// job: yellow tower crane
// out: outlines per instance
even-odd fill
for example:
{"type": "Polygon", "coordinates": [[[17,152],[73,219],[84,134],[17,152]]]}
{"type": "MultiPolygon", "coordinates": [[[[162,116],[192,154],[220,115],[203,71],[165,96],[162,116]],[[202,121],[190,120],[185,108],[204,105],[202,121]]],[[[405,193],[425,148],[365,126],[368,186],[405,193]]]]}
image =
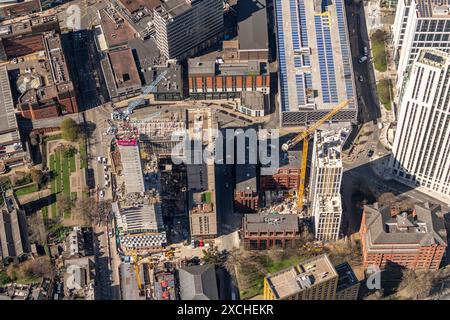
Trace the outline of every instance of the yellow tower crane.
{"type": "Polygon", "coordinates": [[[306,167],[308,151],[308,147],[309,135],[319,128],[323,123],[329,120],[341,110],[348,105],[349,101],[345,100],[336,106],[328,113],[304,131],[301,132],[296,136],[282,145],[282,150],[286,152],[293,147],[303,140],[302,153],[300,173],[298,191],[298,198],[297,207],[302,210],[303,206],[305,189],[306,167]]]}
{"type": "Polygon", "coordinates": [[[142,283],[140,277],[140,273],[138,256],[136,251],[134,250],[133,249],[130,253],[131,257],[132,257],[135,268],[137,282],[140,295],[144,294],[143,293],[143,288],[142,283]]]}

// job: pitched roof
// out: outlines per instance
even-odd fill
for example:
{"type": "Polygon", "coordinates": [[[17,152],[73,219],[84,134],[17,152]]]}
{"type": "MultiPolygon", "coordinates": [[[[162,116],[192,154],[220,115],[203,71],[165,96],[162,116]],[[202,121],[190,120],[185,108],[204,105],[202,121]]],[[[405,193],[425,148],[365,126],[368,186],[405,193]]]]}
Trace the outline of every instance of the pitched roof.
{"type": "Polygon", "coordinates": [[[208,265],[201,265],[186,267],[179,270],[180,290],[180,295],[182,300],[217,300],[219,299],[215,269],[215,266],[211,264],[208,265]]]}
{"type": "Polygon", "coordinates": [[[376,202],[373,206],[367,204],[364,208],[366,216],[366,222],[369,232],[372,244],[376,245],[391,244],[406,244],[426,246],[434,244],[447,246],[447,236],[440,205],[430,205],[429,203],[417,204],[414,207],[416,218],[412,220],[411,216],[401,216],[391,217],[390,207],[384,206],[379,206],[376,202]],[[402,228],[408,231],[401,231],[402,228]]]}

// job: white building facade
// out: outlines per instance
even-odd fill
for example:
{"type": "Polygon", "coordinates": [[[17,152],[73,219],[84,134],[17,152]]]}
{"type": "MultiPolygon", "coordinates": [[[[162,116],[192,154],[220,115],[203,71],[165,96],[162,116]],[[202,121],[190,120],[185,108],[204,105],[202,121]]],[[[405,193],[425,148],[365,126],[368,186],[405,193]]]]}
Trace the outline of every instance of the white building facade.
{"type": "Polygon", "coordinates": [[[334,130],[330,131],[315,131],[314,143],[312,156],[310,201],[311,201],[312,215],[314,219],[315,233],[316,240],[327,241],[336,241],[339,236],[340,227],[342,215],[342,208],[340,191],[343,171],[343,165],[341,157],[341,151],[343,143],[341,130],[334,130]]]}
{"type": "Polygon", "coordinates": [[[420,187],[442,197],[450,199],[450,58],[450,54],[434,49],[425,49],[420,51],[419,55],[412,67],[410,75],[407,79],[400,107],[400,111],[397,129],[394,141],[393,152],[390,161],[391,174],[400,181],[413,187],[420,187]]]}
{"type": "Polygon", "coordinates": [[[393,31],[394,59],[397,65],[397,80],[396,85],[397,89],[401,89],[403,85],[406,74],[417,57],[421,48],[434,48],[450,52],[450,1],[446,0],[399,0],[397,8],[393,31]]]}

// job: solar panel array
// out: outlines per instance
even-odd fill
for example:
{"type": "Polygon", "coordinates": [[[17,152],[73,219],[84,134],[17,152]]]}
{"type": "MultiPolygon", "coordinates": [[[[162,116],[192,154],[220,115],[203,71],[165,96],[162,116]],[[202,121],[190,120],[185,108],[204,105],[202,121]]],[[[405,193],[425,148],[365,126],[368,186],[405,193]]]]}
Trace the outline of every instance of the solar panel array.
{"type": "MultiPolygon", "coordinates": [[[[344,5],[344,0],[335,0],[335,2],[337,17],[339,36],[341,52],[343,64],[344,77],[345,81],[345,87],[348,100],[352,100],[354,96],[353,82],[352,78],[351,57],[347,35],[345,20],[344,5]]],[[[349,103],[350,106],[353,106],[353,103],[349,103]]]]}
{"type": "Polygon", "coordinates": [[[297,104],[300,105],[304,105],[306,101],[305,100],[305,90],[304,85],[303,74],[297,74],[296,77],[296,82],[297,100],[297,104]]]}
{"type": "Polygon", "coordinates": [[[335,0],[331,2],[326,1],[322,2],[322,12],[318,13],[310,0],[275,0],[275,12],[277,36],[280,85],[281,111],[291,113],[308,111],[317,112],[325,112],[328,104],[333,105],[338,104],[345,94],[350,101],[354,96],[352,62],[350,51],[345,19],[344,0],[335,0]],[[337,69],[335,63],[341,63],[341,56],[336,56],[339,49],[333,46],[334,39],[339,40],[342,62],[343,75],[341,69],[337,69]],[[309,99],[312,90],[318,92],[313,101],[309,99]],[[316,109],[304,108],[311,102],[315,103],[316,109]],[[318,72],[313,75],[311,71],[317,68],[318,72]],[[337,20],[337,24],[331,22],[332,17],[337,20]]]}
{"type": "Polygon", "coordinates": [[[278,50],[278,57],[280,69],[279,75],[280,79],[280,85],[281,107],[282,111],[289,111],[288,87],[287,74],[286,57],[285,40],[283,30],[282,4],[281,0],[276,0],[275,3],[276,20],[277,28],[278,50]]]}
{"type": "Polygon", "coordinates": [[[338,99],[333,54],[333,50],[331,40],[330,22],[329,13],[326,12],[321,14],[316,14],[314,18],[316,34],[317,48],[319,63],[320,78],[321,80],[322,98],[324,103],[338,103],[338,99]]]}
{"type": "Polygon", "coordinates": [[[298,22],[297,11],[296,0],[288,0],[290,1],[289,5],[290,11],[292,35],[293,47],[294,51],[300,51],[300,45],[299,26],[298,22]]]}

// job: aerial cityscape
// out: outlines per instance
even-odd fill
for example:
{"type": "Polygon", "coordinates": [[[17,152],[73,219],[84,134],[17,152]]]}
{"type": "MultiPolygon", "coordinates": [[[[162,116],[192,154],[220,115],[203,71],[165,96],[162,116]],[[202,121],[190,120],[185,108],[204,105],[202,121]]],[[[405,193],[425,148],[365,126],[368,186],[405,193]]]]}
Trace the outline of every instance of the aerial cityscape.
{"type": "MultiPolygon", "coordinates": [[[[221,314],[273,314],[271,300],[450,300],[450,57],[450,0],[3,0],[0,9],[0,300],[146,300],[159,301],[226,300],[235,304],[221,314]]],[[[196,310],[184,301],[177,314],[209,316],[219,312],[203,305],[196,310]]]]}

